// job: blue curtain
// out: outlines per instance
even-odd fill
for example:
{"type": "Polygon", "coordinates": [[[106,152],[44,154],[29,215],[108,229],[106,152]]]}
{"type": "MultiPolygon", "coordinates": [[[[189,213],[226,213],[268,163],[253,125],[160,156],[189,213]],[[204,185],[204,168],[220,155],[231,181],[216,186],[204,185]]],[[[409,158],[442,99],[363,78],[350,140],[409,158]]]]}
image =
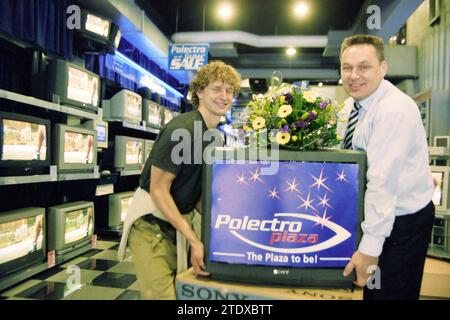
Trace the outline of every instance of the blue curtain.
{"type": "Polygon", "coordinates": [[[0,30],[12,36],[32,43],[44,50],[53,52],[65,58],[72,59],[73,55],[73,30],[69,30],[66,26],[66,22],[68,16],[66,12],[68,6],[75,4],[75,0],[0,0],[0,30]]]}

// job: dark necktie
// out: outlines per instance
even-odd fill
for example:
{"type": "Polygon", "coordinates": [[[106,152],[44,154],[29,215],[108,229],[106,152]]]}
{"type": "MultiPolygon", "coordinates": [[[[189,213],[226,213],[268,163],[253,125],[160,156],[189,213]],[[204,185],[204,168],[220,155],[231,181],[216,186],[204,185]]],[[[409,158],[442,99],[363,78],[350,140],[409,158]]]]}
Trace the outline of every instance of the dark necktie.
{"type": "Polygon", "coordinates": [[[354,131],[356,127],[356,125],[358,121],[358,113],[361,106],[358,102],[355,102],[351,111],[344,140],[344,149],[351,149],[352,145],[352,140],[354,131]]]}

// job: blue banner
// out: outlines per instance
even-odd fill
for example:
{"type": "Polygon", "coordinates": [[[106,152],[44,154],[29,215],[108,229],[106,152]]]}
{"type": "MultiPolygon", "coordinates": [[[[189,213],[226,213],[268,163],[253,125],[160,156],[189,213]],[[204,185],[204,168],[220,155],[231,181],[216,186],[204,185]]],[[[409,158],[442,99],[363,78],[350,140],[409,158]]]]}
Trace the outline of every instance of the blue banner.
{"type": "Polygon", "coordinates": [[[168,58],[169,64],[169,70],[195,70],[200,69],[204,65],[208,63],[208,50],[209,46],[206,44],[169,44],[169,54],[168,58]]]}
{"type": "Polygon", "coordinates": [[[358,198],[358,165],[349,163],[281,162],[278,173],[274,175],[261,175],[258,163],[231,163],[230,162],[213,163],[212,184],[211,232],[209,253],[211,261],[239,264],[281,266],[286,267],[345,267],[356,249],[356,241],[358,198]]]}

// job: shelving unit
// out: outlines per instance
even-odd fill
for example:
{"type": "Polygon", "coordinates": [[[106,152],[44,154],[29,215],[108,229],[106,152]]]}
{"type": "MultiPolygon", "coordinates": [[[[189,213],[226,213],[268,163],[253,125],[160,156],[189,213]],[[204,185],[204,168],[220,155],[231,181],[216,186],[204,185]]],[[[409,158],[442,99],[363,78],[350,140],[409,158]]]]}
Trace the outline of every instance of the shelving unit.
{"type": "Polygon", "coordinates": [[[450,214],[437,212],[436,215],[432,231],[428,253],[429,255],[440,258],[450,259],[450,214]]]}

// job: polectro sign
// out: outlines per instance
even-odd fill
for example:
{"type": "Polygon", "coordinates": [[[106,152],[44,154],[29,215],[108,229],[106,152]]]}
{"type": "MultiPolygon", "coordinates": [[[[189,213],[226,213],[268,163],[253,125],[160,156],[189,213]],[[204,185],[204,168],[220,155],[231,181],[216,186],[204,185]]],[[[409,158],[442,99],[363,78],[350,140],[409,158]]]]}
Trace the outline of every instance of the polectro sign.
{"type": "Polygon", "coordinates": [[[169,44],[169,55],[168,60],[169,66],[169,70],[176,70],[180,71],[191,70],[198,70],[203,66],[208,63],[208,44],[169,44]]]}
{"type": "Polygon", "coordinates": [[[356,249],[357,214],[358,206],[358,165],[349,163],[287,162],[279,162],[280,168],[276,175],[261,175],[258,164],[235,164],[225,163],[213,163],[210,252],[210,261],[236,264],[265,265],[285,267],[342,267],[347,264],[356,249]]]}

